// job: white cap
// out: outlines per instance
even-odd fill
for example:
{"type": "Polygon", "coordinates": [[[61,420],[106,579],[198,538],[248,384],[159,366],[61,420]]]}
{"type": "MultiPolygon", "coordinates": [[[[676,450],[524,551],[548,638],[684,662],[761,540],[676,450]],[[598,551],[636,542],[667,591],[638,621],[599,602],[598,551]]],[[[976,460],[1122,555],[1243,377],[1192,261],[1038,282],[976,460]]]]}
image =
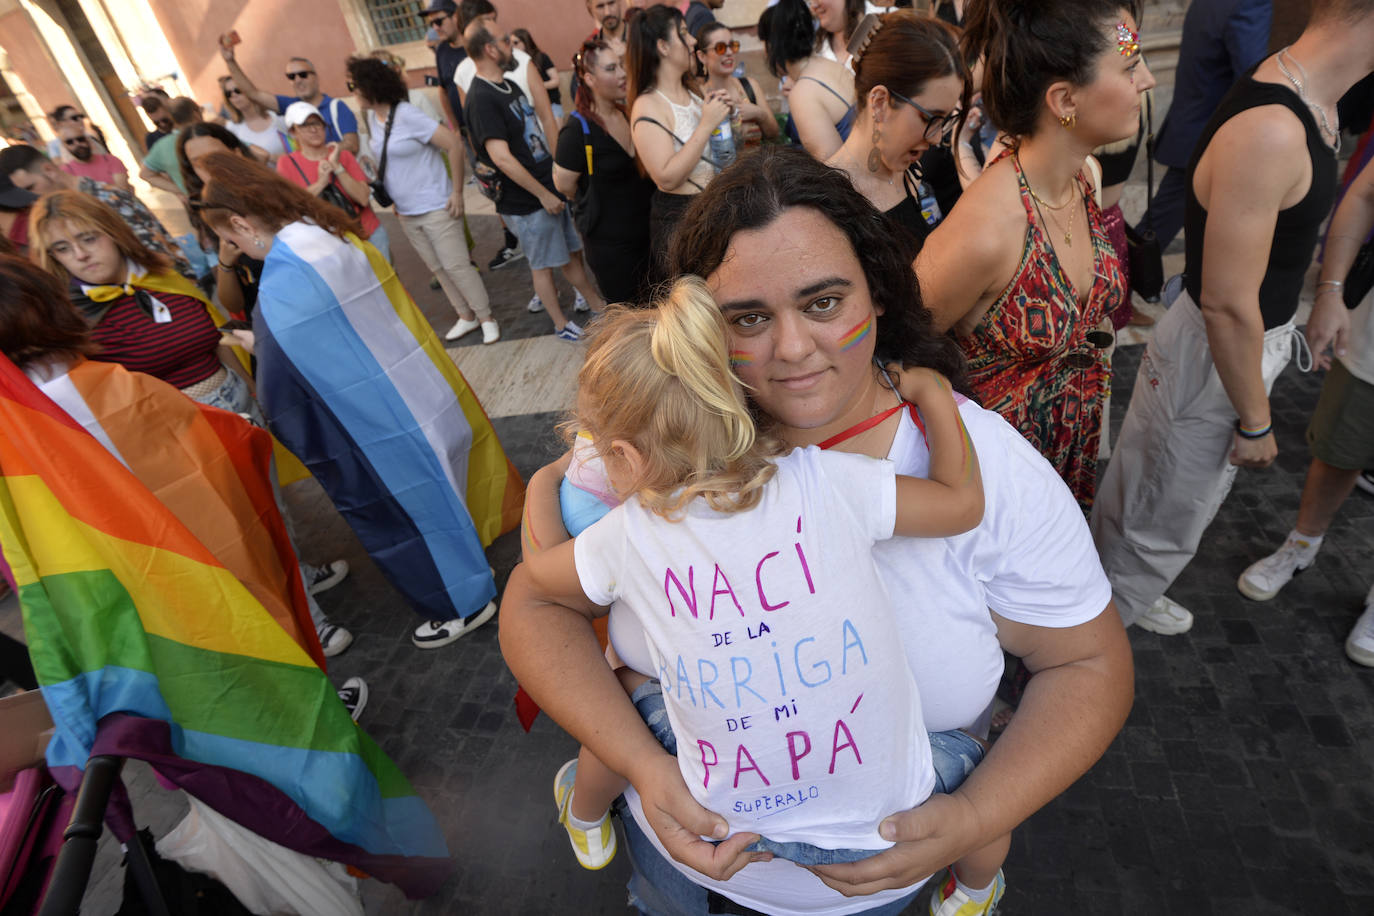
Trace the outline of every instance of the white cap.
{"type": "Polygon", "coordinates": [[[312,116],[320,117],[323,122],[324,118],[318,108],[309,102],[299,100],[289,104],[284,113],[284,121],[288,128],[296,127],[301,125],[312,116]]]}

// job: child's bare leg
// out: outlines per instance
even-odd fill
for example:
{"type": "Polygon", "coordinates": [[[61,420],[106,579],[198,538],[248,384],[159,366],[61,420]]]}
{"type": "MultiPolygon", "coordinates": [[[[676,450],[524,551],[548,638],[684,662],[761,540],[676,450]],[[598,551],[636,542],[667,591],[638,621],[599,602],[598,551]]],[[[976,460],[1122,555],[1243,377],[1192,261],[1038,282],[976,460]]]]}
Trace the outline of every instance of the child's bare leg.
{"type": "Polygon", "coordinates": [[[1011,834],[1007,834],[982,847],[969,853],[955,863],[952,868],[957,881],[966,888],[977,890],[991,887],[1007,856],[1011,840],[1011,834]]]}
{"type": "MultiPolygon", "coordinates": [[[[570,814],[580,822],[598,822],[607,812],[614,801],[628,786],[628,781],[605,765],[585,747],[580,750],[572,800],[569,807],[570,814]]],[[[616,673],[628,695],[649,678],[626,667],[618,667],[616,673]]]]}

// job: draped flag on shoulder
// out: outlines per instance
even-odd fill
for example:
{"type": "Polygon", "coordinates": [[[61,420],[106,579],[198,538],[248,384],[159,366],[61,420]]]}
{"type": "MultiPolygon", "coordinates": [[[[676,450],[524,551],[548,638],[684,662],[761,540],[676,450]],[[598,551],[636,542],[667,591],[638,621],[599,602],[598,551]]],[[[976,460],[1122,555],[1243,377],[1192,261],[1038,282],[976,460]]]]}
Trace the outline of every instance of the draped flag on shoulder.
{"type": "Polygon", "coordinates": [[[41,378],[42,390],[0,355],[0,548],[15,580],[35,671],[56,727],[47,760],[57,780],[72,789],[92,752],[149,760],[169,780],[249,829],[290,849],[355,866],[418,897],[435,892],[452,866],[433,816],[390,759],[353,723],[328,680],[294,556],[268,482],[271,438],[231,413],[196,404],[163,383],[112,364],[82,361],[41,378]]]}
{"type": "Polygon", "coordinates": [[[280,229],[265,262],[253,323],[259,399],[272,431],[315,475],[385,576],[426,619],[447,619],[475,614],[496,594],[484,549],[496,536],[519,525],[524,488],[478,400],[385,259],[374,248],[351,237],[347,243],[313,224],[295,223],[280,229]]]}

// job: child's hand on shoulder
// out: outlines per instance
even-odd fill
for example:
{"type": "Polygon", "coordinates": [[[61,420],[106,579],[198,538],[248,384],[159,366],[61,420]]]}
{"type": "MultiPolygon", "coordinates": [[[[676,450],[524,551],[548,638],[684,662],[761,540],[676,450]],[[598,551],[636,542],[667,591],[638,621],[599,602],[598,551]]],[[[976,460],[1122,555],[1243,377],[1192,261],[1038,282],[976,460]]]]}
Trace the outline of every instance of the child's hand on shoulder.
{"type": "Polygon", "coordinates": [[[952,386],[944,375],[932,369],[924,367],[915,367],[903,368],[900,364],[892,363],[885,367],[894,380],[899,394],[906,400],[921,406],[931,399],[943,397],[952,397],[952,386]]]}

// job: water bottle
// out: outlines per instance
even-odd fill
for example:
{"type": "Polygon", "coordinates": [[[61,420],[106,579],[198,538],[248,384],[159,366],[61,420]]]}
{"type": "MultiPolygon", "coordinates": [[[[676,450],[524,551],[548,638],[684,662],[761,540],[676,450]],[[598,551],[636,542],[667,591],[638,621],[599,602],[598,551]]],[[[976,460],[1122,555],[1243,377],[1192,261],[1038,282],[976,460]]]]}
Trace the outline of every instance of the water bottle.
{"type": "Polygon", "coordinates": [[[733,163],[736,157],[734,134],[731,125],[731,119],[727,117],[717,126],[710,136],[709,141],[710,155],[718,170],[723,170],[733,163]]]}
{"type": "Polygon", "coordinates": [[[922,216],[929,227],[934,228],[943,220],[943,212],[932,188],[927,182],[921,181],[918,186],[918,200],[922,216]]]}

